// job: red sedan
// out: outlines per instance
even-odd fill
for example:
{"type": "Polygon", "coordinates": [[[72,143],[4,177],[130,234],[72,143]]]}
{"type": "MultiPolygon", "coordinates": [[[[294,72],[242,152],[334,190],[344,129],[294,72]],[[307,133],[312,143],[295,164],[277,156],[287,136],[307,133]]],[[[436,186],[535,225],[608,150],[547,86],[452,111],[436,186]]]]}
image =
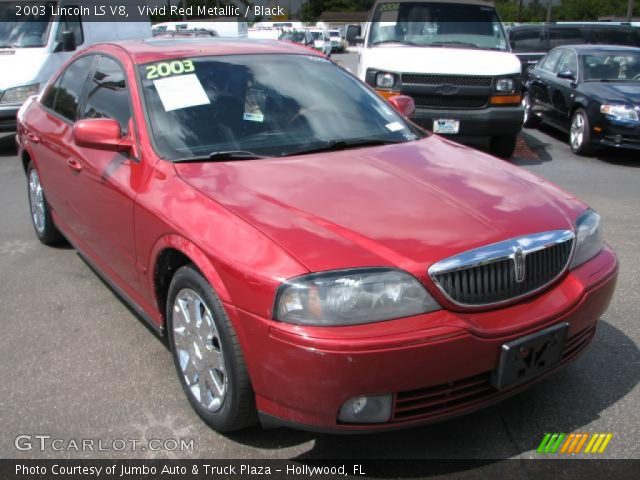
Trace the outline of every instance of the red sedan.
{"type": "Polygon", "coordinates": [[[587,347],[612,296],[617,274],[616,254],[602,241],[599,215],[561,189],[506,162],[426,133],[405,119],[412,106],[407,97],[386,102],[358,80],[321,55],[288,43],[260,41],[155,40],[100,45],[79,52],[53,77],[39,98],[33,97],[19,112],[18,150],[26,171],[32,219],[37,237],[47,245],[66,238],[138,313],[169,340],[181,384],[197,415],[218,431],[232,431],[260,421],[266,426],[287,424],[315,430],[368,431],[414,426],[469,412],[514,394],[566,364],[587,347]]]}

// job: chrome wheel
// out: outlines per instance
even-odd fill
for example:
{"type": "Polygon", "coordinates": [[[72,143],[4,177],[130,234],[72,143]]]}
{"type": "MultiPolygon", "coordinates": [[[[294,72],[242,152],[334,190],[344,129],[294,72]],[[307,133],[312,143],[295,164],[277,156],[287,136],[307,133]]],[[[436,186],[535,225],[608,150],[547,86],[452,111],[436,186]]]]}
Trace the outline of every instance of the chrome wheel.
{"type": "Polygon", "coordinates": [[[173,306],[172,321],[174,347],[181,372],[184,377],[187,388],[195,400],[207,410],[213,412],[217,411],[222,407],[227,391],[227,376],[225,370],[225,362],[221,339],[213,319],[211,311],[199,294],[188,288],[184,288],[177,293],[173,306]]]}
{"type": "Polygon", "coordinates": [[[529,94],[525,93],[522,98],[521,103],[524,111],[524,115],[523,122],[526,125],[529,119],[530,115],[530,103],[529,94]]]}
{"type": "Polygon", "coordinates": [[[579,150],[582,145],[584,141],[585,131],[585,122],[583,117],[581,113],[576,113],[573,118],[571,123],[570,134],[570,139],[571,145],[574,150],[579,150]]]}
{"type": "Polygon", "coordinates": [[[29,198],[32,217],[33,222],[36,229],[39,234],[43,234],[45,230],[45,201],[38,173],[34,168],[32,168],[29,175],[29,198]]]}

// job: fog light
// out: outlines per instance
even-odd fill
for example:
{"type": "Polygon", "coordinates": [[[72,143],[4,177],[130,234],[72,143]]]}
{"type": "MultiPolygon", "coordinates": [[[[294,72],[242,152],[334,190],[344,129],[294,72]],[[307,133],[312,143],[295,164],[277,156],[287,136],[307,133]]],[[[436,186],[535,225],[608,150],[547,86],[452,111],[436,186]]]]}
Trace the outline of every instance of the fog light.
{"type": "Polygon", "coordinates": [[[623,138],[621,134],[620,136],[619,134],[614,136],[614,142],[618,144],[620,144],[621,143],[623,138]]]}
{"type": "Polygon", "coordinates": [[[371,396],[362,396],[353,398],[344,403],[339,413],[338,420],[347,423],[379,423],[388,422],[391,418],[392,394],[371,396]]]}

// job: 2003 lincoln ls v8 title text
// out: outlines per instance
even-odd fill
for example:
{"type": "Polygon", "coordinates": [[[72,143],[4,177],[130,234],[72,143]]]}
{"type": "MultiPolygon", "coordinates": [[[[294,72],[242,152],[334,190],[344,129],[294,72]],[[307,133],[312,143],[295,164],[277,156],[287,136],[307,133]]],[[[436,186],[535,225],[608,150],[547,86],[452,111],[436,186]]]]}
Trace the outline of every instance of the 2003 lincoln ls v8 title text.
{"type": "Polygon", "coordinates": [[[385,102],[370,88],[320,54],[292,44],[265,41],[155,39],[99,45],[79,52],[56,74],[40,97],[32,97],[18,113],[18,144],[27,177],[32,220],[39,239],[49,245],[64,236],[153,327],[168,335],[180,381],[193,408],[211,427],[226,432],[262,421],[263,425],[290,424],[309,429],[354,432],[406,427],[438,420],[478,409],[519,391],[576,357],[589,343],[613,293],[617,270],[616,254],[602,241],[599,215],[566,192],[506,162],[427,133],[406,120],[413,106],[410,98],[399,96],[385,102]]]}

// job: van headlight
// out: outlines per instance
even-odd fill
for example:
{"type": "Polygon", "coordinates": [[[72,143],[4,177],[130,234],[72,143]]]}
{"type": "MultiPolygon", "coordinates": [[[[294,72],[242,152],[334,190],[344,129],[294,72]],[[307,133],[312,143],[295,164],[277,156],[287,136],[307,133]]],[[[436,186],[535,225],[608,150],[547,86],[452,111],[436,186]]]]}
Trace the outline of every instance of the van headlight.
{"type": "Polygon", "coordinates": [[[498,78],[495,83],[495,88],[496,92],[503,93],[514,93],[516,88],[516,81],[512,78],[498,78]]]}
{"type": "Polygon", "coordinates": [[[396,76],[391,73],[381,72],[376,74],[376,87],[384,89],[390,89],[394,87],[396,82],[396,76]]]}
{"type": "Polygon", "coordinates": [[[293,324],[316,326],[342,326],[369,323],[422,314],[440,309],[440,307],[417,279],[404,271],[388,268],[369,268],[365,269],[342,270],[306,275],[289,280],[280,286],[276,295],[274,310],[274,319],[293,324]]]}
{"type": "Polygon", "coordinates": [[[39,83],[29,85],[11,88],[7,89],[1,97],[0,100],[0,104],[15,104],[22,103],[31,96],[37,94],[39,90],[39,83]]]}
{"type": "Polygon", "coordinates": [[[571,263],[570,268],[576,268],[597,255],[603,249],[603,239],[600,224],[600,215],[593,210],[589,209],[579,216],[576,222],[576,242],[575,253],[571,263]]]}

